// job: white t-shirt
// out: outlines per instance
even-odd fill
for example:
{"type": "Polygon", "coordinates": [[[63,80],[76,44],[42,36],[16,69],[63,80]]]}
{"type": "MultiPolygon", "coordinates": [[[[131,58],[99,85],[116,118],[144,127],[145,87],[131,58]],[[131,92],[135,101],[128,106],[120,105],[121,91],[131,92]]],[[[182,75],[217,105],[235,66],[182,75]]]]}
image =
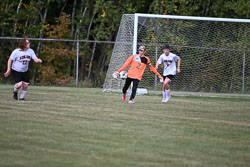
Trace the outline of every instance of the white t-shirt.
{"type": "Polygon", "coordinates": [[[162,64],[163,61],[164,63],[164,69],[163,74],[164,76],[171,75],[176,75],[176,63],[180,58],[180,57],[170,52],[168,56],[166,56],[164,52],[159,58],[157,62],[160,64],[162,64]]]}
{"type": "Polygon", "coordinates": [[[31,48],[29,48],[25,51],[23,51],[19,48],[16,49],[12,52],[10,57],[13,61],[12,65],[12,69],[19,72],[27,72],[28,70],[29,63],[31,60],[32,59],[37,59],[37,57],[34,52],[31,48]]]}

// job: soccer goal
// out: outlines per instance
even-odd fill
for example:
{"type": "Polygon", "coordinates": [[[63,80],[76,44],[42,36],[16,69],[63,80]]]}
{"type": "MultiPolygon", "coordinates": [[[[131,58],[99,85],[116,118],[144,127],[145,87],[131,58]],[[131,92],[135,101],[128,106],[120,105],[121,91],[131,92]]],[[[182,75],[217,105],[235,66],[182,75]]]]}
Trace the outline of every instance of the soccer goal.
{"type": "MultiPolygon", "coordinates": [[[[129,56],[136,53],[139,46],[146,45],[146,54],[151,60],[151,64],[155,65],[158,58],[163,52],[162,49],[163,44],[166,43],[170,45],[170,51],[181,57],[181,73],[177,74],[171,84],[171,90],[177,91],[194,92],[236,93],[241,93],[250,94],[250,19],[237,19],[215,18],[201,17],[179,16],[163,15],[141,14],[125,14],[122,18],[116,40],[103,88],[103,91],[121,91],[125,81],[121,79],[112,79],[112,73],[120,68],[129,56]]],[[[148,69],[147,69],[139,86],[141,88],[146,88],[153,91],[161,90],[161,84],[155,75],[148,69]]],[[[162,73],[163,66],[160,66],[158,71],[162,73]]]]}

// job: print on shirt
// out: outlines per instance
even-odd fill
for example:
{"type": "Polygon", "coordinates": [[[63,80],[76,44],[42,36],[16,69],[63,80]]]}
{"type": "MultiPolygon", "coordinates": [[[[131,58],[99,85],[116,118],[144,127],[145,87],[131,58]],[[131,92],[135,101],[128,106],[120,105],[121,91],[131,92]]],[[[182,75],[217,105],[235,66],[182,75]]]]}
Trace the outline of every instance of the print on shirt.
{"type": "Polygon", "coordinates": [[[167,66],[170,66],[173,61],[171,60],[164,60],[164,64],[165,62],[167,66]]]}

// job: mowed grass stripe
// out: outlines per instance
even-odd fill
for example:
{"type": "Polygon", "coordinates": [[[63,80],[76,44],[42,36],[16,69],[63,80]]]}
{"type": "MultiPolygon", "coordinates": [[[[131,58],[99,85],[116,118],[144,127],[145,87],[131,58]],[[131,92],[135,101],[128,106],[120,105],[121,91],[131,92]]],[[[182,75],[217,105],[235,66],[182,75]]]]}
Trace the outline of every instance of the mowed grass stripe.
{"type": "Polygon", "coordinates": [[[248,166],[250,162],[250,126],[249,101],[244,96],[242,100],[222,99],[218,98],[188,97],[173,96],[168,104],[161,103],[161,96],[136,96],[136,105],[128,105],[127,102],[121,101],[121,94],[113,93],[103,93],[101,89],[85,88],[39,87],[30,87],[26,102],[12,101],[12,86],[6,85],[0,85],[0,166],[248,166]]]}

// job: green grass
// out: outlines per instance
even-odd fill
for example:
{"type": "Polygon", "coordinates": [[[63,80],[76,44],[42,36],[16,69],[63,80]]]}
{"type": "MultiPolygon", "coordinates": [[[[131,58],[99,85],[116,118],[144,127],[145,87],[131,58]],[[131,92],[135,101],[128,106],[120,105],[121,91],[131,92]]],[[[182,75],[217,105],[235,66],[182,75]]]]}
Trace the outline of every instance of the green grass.
{"type": "Polygon", "coordinates": [[[178,167],[206,167],[210,166],[219,167],[249,167],[250,161],[250,96],[234,97],[210,97],[188,96],[173,96],[167,104],[162,104],[160,95],[136,96],[136,104],[130,105],[121,100],[121,93],[103,93],[101,89],[87,88],[41,87],[30,86],[25,101],[13,101],[12,96],[12,85],[0,85],[0,166],[50,167],[76,167],[80,166],[103,167],[133,166],[150,167],[154,166],[159,167],[163,166],[178,167]]]}

